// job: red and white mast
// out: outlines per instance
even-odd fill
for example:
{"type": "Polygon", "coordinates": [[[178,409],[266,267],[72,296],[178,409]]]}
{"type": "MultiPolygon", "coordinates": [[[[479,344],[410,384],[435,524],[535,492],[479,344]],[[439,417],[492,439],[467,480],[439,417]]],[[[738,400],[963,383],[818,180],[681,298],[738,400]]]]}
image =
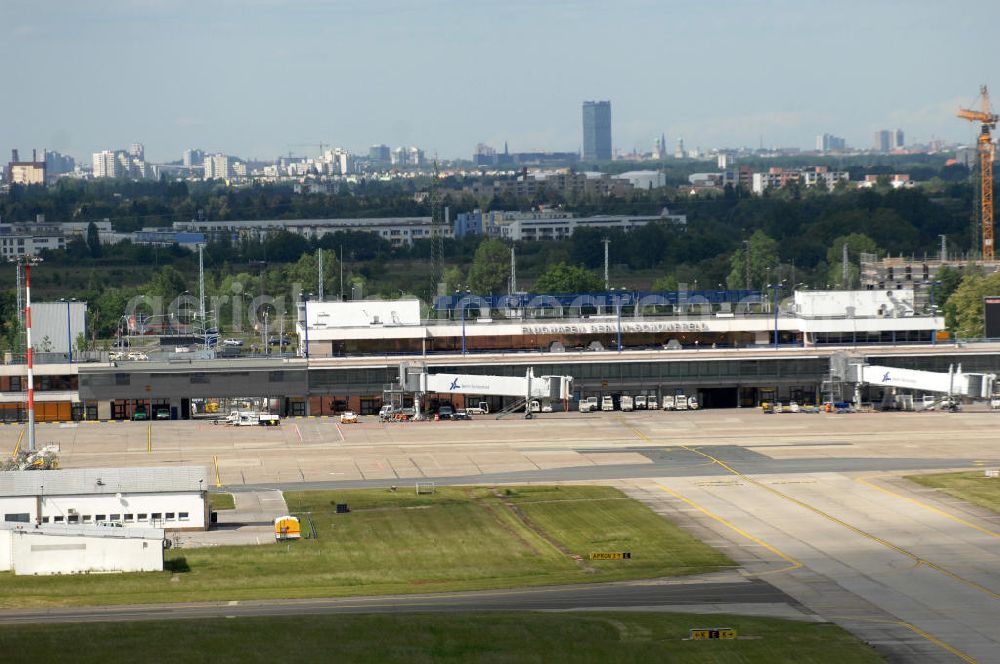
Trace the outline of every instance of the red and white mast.
{"type": "Polygon", "coordinates": [[[41,258],[33,256],[18,256],[17,261],[23,265],[25,277],[25,307],[26,341],[27,385],[27,408],[28,412],[27,451],[32,452],[36,451],[35,424],[34,385],[33,362],[33,352],[31,336],[32,321],[31,316],[30,273],[32,265],[41,262],[41,258]]]}

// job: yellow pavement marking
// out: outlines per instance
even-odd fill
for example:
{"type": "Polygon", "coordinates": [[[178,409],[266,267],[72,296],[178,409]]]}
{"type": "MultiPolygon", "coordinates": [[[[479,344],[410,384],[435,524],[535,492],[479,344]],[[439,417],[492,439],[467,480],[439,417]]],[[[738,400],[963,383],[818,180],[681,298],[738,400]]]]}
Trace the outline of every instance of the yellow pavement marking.
{"type": "Polygon", "coordinates": [[[885,493],[917,505],[929,511],[939,514],[956,522],[978,531],[990,536],[1000,538],[1000,533],[985,528],[954,515],[942,509],[933,506],[916,499],[875,484],[867,479],[858,476],[855,481],[885,493]]]}
{"type": "MultiPolygon", "coordinates": [[[[750,483],[809,511],[912,560],[916,566],[926,566],[950,578],[986,594],[993,599],[1000,599],[1000,594],[976,582],[965,578],[939,564],[924,558],[900,546],[866,531],[812,505],[791,496],[750,476],[745,474],[710,454],[677,442],[678,447],[699,455],[712,461],[734,475],[750,483]]],[[[628,427],[646,441],[650,440],[644,433],[633,427],[628,427]]]]}
{"type": "Polygon", "coordinates": [[[950,653],[961,659],[969,664],[979,664],[977,660],[969,655],[961,651],[947,643],[910,623],[903,621],[898,621],[898,624],[908,629],[930,641],[950,653]]]}
{"type": "MultiPolygon", "coordinates": [[[[740,528],[734,524],[674,490],[660,483],[656,483],[659,488],[727,527],[747,539],[761,546],[777,556],[790,563],[789,566],[776,570],[772,570],[762,574],[770,574],[795,570],[802,567],[802,563],[796,559],[783,552],[776,547],[740,528]]],[[[754,576],[761,576],[761,573],[754,576]]]]}

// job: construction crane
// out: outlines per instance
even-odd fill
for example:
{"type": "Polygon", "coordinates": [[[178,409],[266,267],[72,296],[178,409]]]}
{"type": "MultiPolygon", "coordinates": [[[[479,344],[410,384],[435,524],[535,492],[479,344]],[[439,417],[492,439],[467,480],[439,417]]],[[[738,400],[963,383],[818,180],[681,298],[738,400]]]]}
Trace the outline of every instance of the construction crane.
{"type": "Polygon", "coordinates": [[[993,162],[995,146],[992,141],[991,130],[997,126],[998,116],[991,111],[987,86],[983,84],[980,88],[980,110],[959,109],[957,117],[973,122],[981,123],[981,128],[977,143],[977,149],[980,159],[980,183],[982,243],[982,261],[994,261],[993,205],[993,162]]]}

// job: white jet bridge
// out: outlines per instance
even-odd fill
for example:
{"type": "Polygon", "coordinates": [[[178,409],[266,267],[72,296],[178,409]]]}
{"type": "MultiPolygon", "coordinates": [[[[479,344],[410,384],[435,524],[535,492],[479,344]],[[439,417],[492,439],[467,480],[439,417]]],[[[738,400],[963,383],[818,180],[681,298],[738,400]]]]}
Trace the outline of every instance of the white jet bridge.
{"type": "Polygon", "coordinates": [[[948,373],[907,369],[878,365],[870,365],[859,362],[851,362],[847,380],[856,384],[855,402],[859,400],[858,387],[862,385],[878,386],[895,389],[900,388],[937,396],[938,400],[951,405],[955,399],[988,400],[994,397],[996,386],[996,375],[989,373],[964,373],[960,365],[950,365],[948,373]]]}
{"type": "Polygon", "coordinates": [[[527,368],[524,376],[507,376],[476,374],[428,373],[426,369],[401,365],[399,383],[406,391],[414,393],[417,403],[424,394],[453,394],[515,397],[519,399],[515,406],[525,403],[526,418],[532,418],[531,408],[527,406],[532,399],[569,402],[573,391],[573,378],[569,376],[535,376],[532,368],[527,368]]]}

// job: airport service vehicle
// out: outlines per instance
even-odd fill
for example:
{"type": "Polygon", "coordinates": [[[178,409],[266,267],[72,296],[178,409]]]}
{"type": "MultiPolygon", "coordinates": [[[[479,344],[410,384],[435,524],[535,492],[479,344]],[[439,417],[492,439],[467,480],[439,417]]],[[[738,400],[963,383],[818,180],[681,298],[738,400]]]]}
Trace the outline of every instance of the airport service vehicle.
{"type": "Polygon", "coordinates": [[[684,395],[679,395],[675,397],[675,410],[688,410],[688,397],[684,395]]]}
{"type": "Polygon", "coordinates": [[[541,412],[544,413],[553,413],[553,407],[551,402],[547,401],[542,403],[541,412]]]}
{"type": "Polygon", "coordinates": [[[481,400],[477,406],[467,406],[465,410],[471,415],[485,415],[489,413],[489,408],[487,402],[481,400]]]}
{"type": "Polygon", "coordinates": [[[389,404],[384,404],[380,409],[378,416],[381,421],[389,421],[393,419],[396,411],[393,406],[389,404]]]}
{"type": "Polygon", "coordinates": [[[994,395],[990,401],[990,407],[993,409],[1000,409],[1000,395],[994,395]]]}
{"type": "Polygon", "coordinates": [[[280,416],[270,413],[260,413],[253,411],[237,411],[233,410],[226,419],[227,423],[236,426],[277,426],[280,422],[280,416]]]}
{"type": "Polygon", "coordinates": [[[157,420],[170,420],[170,412],[168,408],[157,408],[154,413],[154,418],[157,420]]]}
{"type": "Polygon", "coordinates": [[[667,411],[671,411],[675,409],[675,401],[673,395],[664,395],[662,402],[662,410],[667,411]]]}
{"type": "Polygon", "coordinates": [[[146,410],[142,409],[137,409],[132,416],[132,421],[144,421],[149,419],[149,416],[146,410]]]}
{"type": "Polygon", "coordinates": [[[601,411],[613,411],[614,407],[613,398],[610,396],[604,396],[601,401],[601,411]]]}
{"type": "Polygon", "coordinates": [[[469,414],[467,409],[456,409],[453,415],[452,420],[470,420],[472,419],[469,414]]]}
{"type": "Polygon", "coordinates": [[[626,395],[622,395],[620,398],[620,409],[624,412],[630,412],[634,410],[634,406],[633,397],[626,395]]]}
{"type": "Polygon", "coordinates": [[[585,413],[598,411],[598,404],[597,397],[587,397],[585,398],[581,398],[579,402],[579,412],[585,413]]]}
{"type": "Polygon", "coordinates": [[[355,412],[348,410],[341,413],[340,418],[340,424],[354,424],[358,423],[358,416],[355,412]]]}
{"type": "Polygon", "coordinates": [[[274,523],[275,537],[277,541],[283,541],[301,538],[301,526],[298,518],[290,515],[275,517],[274,523]]]}
{"type": "Polygon", "coordinates": [[[698,400],[694,397],[688,397],[688,409],[693,410],[697,410],[700,406],[698,400]]]}
{"type": "Polygon", "coordinates": [[[659,410],[659,405],[658,400],[656,396],[647,396],[647,409],[652,410],[659,410]]]}
{"type": "Polygon", "coordinates": [[[640,395],[635,397],[634,402],[634,408],[637,410],[643,410],[647,408],[647,401],[645,395],[640,395]]]}
{"type": "Polygon", "coordinates": [[[801,409],[798,403],[794,401],[789,401],[788,412],[795,413],[799,413],[801,409]]]}
{"type": "Polygon", "coordinates": [[[438,412],[438,416],[440,420],[452,419],[454,412],[453,408],[448,405],[444,405],[439,407],[438,412]]]}
{"type": "Polygon", "coordinates": [[[537,400],[531,400],[529,404],[530,412],[533,413],[541,413],[541,403],[537,400]]]}

